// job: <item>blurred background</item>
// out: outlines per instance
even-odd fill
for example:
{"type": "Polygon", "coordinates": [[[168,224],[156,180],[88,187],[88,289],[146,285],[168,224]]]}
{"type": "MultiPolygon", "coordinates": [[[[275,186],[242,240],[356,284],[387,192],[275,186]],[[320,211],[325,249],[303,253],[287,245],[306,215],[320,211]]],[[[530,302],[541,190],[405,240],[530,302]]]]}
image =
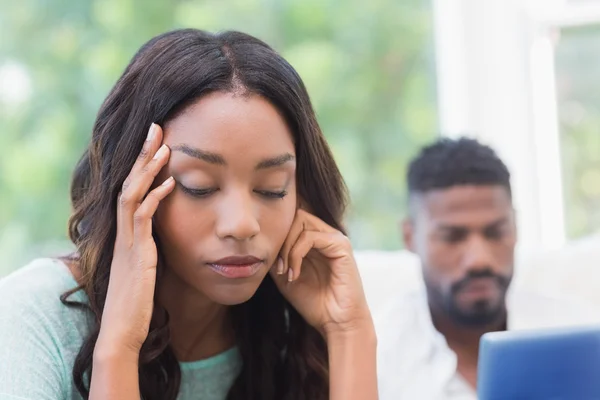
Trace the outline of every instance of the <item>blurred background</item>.
{"type": "Polygon", "coordinates": [[[0,0],[0,169],[0,277],[40,255],[56,255],[72,249],[65,232],[69,211],[69,182],[72,169],[89,140],[93,122],[99,106],[136,50],[152,36],[174,28],[193,27],[214,31],[234,29],[250,33],[269,43],[294,65],[306,83],[321,125],[350,188],[352,203],[348,218],[351,239],[357,249],[395,250],[402,248],[396,222],[404,215],[406,202],[405,175],[408,160],[424,145],[440,135],[477,137],[496,148],[512,170],[516,206],[519,212],[520,245],[524,249],[557,249],[569,242],[593,235],[600,227],[600,0],[342,0],[232,0],[228,1],[140,0],[0,0]]]}

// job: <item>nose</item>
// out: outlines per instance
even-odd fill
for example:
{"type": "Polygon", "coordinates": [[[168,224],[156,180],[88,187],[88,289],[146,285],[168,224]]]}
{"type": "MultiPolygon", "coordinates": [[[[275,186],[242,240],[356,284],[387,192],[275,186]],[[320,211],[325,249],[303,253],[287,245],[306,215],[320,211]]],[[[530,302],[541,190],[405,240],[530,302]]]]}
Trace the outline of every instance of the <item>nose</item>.
{"type": "Polygon", "coordinates": [[[232,193],[224,198],[220,208],[219,208],[216,226],[216,233],[219,238],[223,239],[232,238],[239,241],[243,241],[251,239],[259,233],[260,227],[254,206],[250,197],[242,193],[232,193]]]}
{"type": "Polygon", "coordinates": [[[492,251],[487,240],[479,235],[471,235],[467,243],[463,259],[463,266],[465,271],[482,271],[493,267],[493,256],[492,251]]]}

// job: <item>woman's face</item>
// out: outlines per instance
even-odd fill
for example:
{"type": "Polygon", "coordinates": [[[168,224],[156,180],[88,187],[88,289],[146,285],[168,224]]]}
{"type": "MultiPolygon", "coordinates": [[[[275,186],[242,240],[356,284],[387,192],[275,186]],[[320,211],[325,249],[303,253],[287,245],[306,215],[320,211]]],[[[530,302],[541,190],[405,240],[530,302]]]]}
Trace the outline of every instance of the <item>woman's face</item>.
{"type": "Polygon", "coordinates": [[[171,149],[170,160],[158,177],[159,183],[172,174],[177,183],[176,188],[160,205],[155,216],[155,225],[168,270],[176,276],[186,290],[191,288],[219,304],[230,305],[242,303],[251,298],[274,263],[292,224],[297,207],[295,174],[296,168],[295,151],[292,136],[283,118],[269,102],[257,95],[243,96],[218,91],[202,98],[164,126],[164,141],[171,149]]]}

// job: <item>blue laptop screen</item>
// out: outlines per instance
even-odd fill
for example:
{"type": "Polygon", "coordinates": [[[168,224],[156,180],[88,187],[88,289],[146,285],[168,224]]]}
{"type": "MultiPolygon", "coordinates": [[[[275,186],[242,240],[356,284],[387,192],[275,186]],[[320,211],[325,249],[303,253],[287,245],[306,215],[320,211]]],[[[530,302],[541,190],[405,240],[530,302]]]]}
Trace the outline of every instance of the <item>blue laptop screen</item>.
{"type": "Polygon", "coordinates": [[[478,368],[478,396],[480,400],[600,400],[600,327],[496,332],[483,335],[481,339],[478,368]]]}

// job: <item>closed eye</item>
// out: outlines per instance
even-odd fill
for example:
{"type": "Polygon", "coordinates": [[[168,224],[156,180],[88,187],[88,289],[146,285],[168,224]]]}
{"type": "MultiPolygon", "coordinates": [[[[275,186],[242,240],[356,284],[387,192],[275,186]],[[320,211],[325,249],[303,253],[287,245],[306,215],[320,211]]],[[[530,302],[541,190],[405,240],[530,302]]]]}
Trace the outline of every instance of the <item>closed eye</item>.
{"type": "MultiPolygon", "coordinates": [[[[213,194],[219,190],[218,188],[190,188],[179,184],[184,193],[196,198],[204,198],[209,196],[213,194]]],[[[256,193],[263,197],[267,199],[282,199],[288,194],[286,190],[278,191],[255,190],[255,194],[256,193]]]]}
{"type": "Polygon", "coordinates": [[[268,199],[282,199],[288,194],[286,190],[280,191],[273,191],[255,190],[255,194],[256,193],[268,199]]]}
{"type": "Polygon", "coordinates": [[[184,193],[185,193],[193,197],[199,198],[203,198],[209,196],[219,190],[215,188],[200,188],[198,189],[185,187],[187,186],[180,185],[180,186],[184,193]]]}
{"type": "Polygon", "coordinates": [[[484,233],[485,237],[491,240],[497,240],[501,239],[505,236],[507,229],[504,227],[493,227],[485,230],[484,233]]]}
{"type": "Polygon", "coordinates": [[[444,242],[451,243],[451,244],[458,243],[466,239],[467,235],[468,235],[468,231],[464,229],[451,229],[444,231],[441,236],[444,242]]]}

